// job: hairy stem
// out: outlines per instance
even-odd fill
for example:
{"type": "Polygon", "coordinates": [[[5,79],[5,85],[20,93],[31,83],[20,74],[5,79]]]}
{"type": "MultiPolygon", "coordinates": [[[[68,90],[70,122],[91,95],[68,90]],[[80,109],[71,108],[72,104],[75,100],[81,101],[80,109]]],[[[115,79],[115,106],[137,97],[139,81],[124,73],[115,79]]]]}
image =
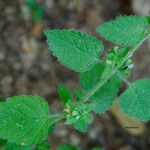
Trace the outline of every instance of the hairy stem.
{"type": "Polygon", "coordinates": [[[131,85],[129,81],[118,71],[116,71],[116,75],[122,80],[129,86],[131,85]]]}
{"type": "Polygon", "coordinates": [[[49,118],[50,122],[50,126],[54,124],[60,120],[65,118],[64,114],[53,114],[55,115],[50,115],[49,118]]]}
{"type": "Polygon", "coordinates": [[[135,52],[141,45],[146,39],[150,37],[150,33],[146,35],[139,43],[139,44],[132,48],[128,54],[124,57],[124,59],[121,64],[119,64],[116,68],[117,71],[131,56],[132,58],[132,56],[135,52]]]}
{"type": "Polygon", "coordinates": [[[141,45],[146,39],[150,37],[150,33],[146,35],[139,43],[139,44],[132,48],[129,53],[125,56],[122,62],[122,63],[115,67],[115,69],[112,69],[111,73],[108,74],[107,77],[102,80],[90,91],[83,97],[84,102],[85,101],[89,100],[90,97],[95,94],[95,92],[101,88],[109,79],[113,76],[124,63],[131,57],[134,53],[141,45]]]}
{"type": "Polygon", "coordinates": [[[104,85],[111,77],[114,73],[110,74],[112,75],[107,76],[107,78],[105,78],[99,82],[96,86],[83,97],[83,100],[86,101],[93,95],[94,95],[95,92],[99,89],[101,89],[99,88],[103,86],[101,85],[104,85]]]}

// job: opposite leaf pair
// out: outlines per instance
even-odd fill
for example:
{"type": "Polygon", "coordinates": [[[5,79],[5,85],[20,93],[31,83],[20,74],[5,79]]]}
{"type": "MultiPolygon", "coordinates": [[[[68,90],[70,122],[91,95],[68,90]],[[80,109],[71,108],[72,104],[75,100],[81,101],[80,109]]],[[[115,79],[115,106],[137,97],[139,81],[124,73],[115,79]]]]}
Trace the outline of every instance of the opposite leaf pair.
{"type": "MultiPolygon", "coordinates": [[[[129,16],[125,16],[121,17],[117,17],[116,20],[111,21],[100,26],[95,30],[108,40],[120,45],[120,48],[113,48],[107,55],[106,59],[99,61],[99,57],[100,57],[103,51],[103,45],[96,38],[89,35],[72,30],[64,29],[66,30],[51,30],[45,32],[50,50],[52,51],[55,56],[57,56],[59,61],[70,68],[76,71],[81,73],[80,80],[81,86],[85,92],[85,94],[82,99],[84,101],[91,100],[95,105],[94,111],[100,113],[104,112],[108,110],[112,104],[119,90],[121,84],[121,80],[127,81],[126,77],[130,76],[130,70],[133,66],[130,58],[137,48],[141,45],[144,40],[150,36],[149,29],[149,17],[129,16]],[[121,47],[125,45],[127,47],[121,47]]],[[[150,118],[150,109],[148,109],[146,109],[146,113],[143,112],[146,106],[142,104],[146,101],[148,108],[149,108],[150,102],[149,100],[145,99],[145,101],[140,102],[140,96],[135,96],[138,97],[136,101],[140,104],[139,108],[132,109],[127,105],[125,103],[123,94],[120,99],[121,101],[121,109],[128,115],[140,120],[144,121],[148,121],[150,118]]],[[[139,90],[145,90],[142,94],[147,96],[147,90],[143,89],[150,88],[144,85],[134,93],[138,95],[139,90]]],[[[132,103],[131,97],[128,97],[128,102],[132,103]]],[[[145,80],[141,81],[142,85],[145,80]]]]}
{"type": "Polygon", "coordinates": [[[66,121],[65,123],[66,125],[70,125],[74,124],[75,128],[80,131],[86,131],[87,129],[87,123],[91,123],[92,122],[92,118],[90,114],[90,113],[94,108],[95,105],[91,104],[86,104],[82,102],[82,94],[81,90],[77,89],[75,93],[76,94],[76,98],[78,101],[78,103],[73,100],[73,95],[69,89],[65,86],[61,84],[60,84],[58,89],[58,93],[63,104],[64,109],[63,110],[63,111],[65,115],[66,121]]]}
{"type": "Polygon", "coordinates": [[[122,110],[128,115],[134,118],[144,121],[150,121],[150,79],[146,79],[138,80],[130,84],[126,78],[129,74],[132,63],[130,58],[139,46],[150,36],[150,32],[149,28],[150,20],[150,16],[143,17],[133,16],[118,17],[116,20],[108,22],[97,28],[97,31],[107,39],[122,46],[117,48],[112,48],[105,59],[98,60],[103,51],[103,45],[95,37],[72,30],[53,30],[45,32],[50,49],[60,62],[72,69],[80,73],[80,83],[81,88],[77,89],[75,93],[77,102],[73,100],[73,95],[68,88],[63,85],[60,85],[58,91],[60,98],[63,104],[63,112],[59,114],[51,114],[47,103],[44,99],[38,96],[16,96],[9,98],[5,102],[0,97],[0,138],[5,139],[11,143],[15,143],[19,145],[31,145],[41,143],[52,130],[55,123],[62,119],[66,118],[66,124],[73,124],[79,131],[85,131],[87,127],[87,123],[90,123],[92,119],[90,113],[92,111],[99,113],[103,113],[109,109],[115,99],[121,85],[121,81],[125,81],[129,87],[120,97],[120,105],[122,110]]]}

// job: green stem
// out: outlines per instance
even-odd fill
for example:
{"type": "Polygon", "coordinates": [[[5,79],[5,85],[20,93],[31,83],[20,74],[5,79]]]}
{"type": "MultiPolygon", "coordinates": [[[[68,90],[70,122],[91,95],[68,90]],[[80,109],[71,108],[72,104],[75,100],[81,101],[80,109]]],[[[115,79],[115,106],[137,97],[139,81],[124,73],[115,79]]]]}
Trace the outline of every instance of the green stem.
{"type": "Polygon", "coordinates": [[[66,118],[65,117],[64,114],[53,114],[55,115],[50,115],[49,118],[50,122],[50,126],[54,124],[62,119],[66,118]]]}
{"type": "Polygon", "coordinates": [[[129,86],[131,86],[130,82],[124,77],[126,76],[124,76],[118,71],[116,71],[116,75],[122,80],[129,86]]]}
{"type": "Polygon", "coordinates": [[[83,100],[86,101],[93,95],[94,95],[94,94],[101,86],[102,88],[102,84],[103,85],[109,80],[112,75],[110,76],[109,76],[106,78],[105,78],[99,82],[96,86],[83,97],[83,100]]]}
{"type": "Polygon", "coordinates": [[[121,64],[116,67],[116,71],[117,70],[131,57],[132,57],[132,56],[135,52],[141,45],[146,39],[150,37],[150,33],[144,37],[137,46],[133,47],[130,51],[124,58],[124,59],[121,64]]]}
{"type": "Polygon", "coordinates": [[[117,66],[116,66],[114,70],[112,68],[112,70],[108,75],[107,77],[102,80],[90,91],[83,97],[84,102],[85,101],[89,100],[89,99],[93,94],[94,96],[94,93],[98,90],[112,77],[124,63],[132,56],[137,49],[138,48],[139,48],[144,41],[149,37],[150,37],[150,33],[144,37],[137,46],[133,47],[130,51],[124,58],[122,62],[122,63],[117,66]]]}

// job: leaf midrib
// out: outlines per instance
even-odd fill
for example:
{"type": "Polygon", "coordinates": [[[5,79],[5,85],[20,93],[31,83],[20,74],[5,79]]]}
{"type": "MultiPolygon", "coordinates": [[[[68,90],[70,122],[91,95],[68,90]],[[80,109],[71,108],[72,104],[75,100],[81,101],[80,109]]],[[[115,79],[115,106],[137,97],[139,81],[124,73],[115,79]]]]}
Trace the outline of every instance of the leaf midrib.
{"type": "MultiPolygon", "coordinates": [[[[64,40],[63,40],[57,36],[58,37],[54,37],[57,39],[61,42],[63,42],[67,45],[73,48],[79,53],[81,54],[81,53],[85,54],[90,58],[91,58],[96,61],[98,61],[100,60],[94,57],[90,57],[92,56],[88,53],[87,53],[81,49],[79,48],[75,45],[74,46],[70,44],[64,40]]],[[[53,46],[53,42],[50,41],[50,44],[51,42],[53,46]]],[[[57,34],[58,34],[58,33],[57,32],[57,34]]],[[[72,37],[71,36],[71,38],[72,38],[72,37]]],[[[73,41],[74,41],[74,40],[73,39],[73,41]]],[[[48,43],[49,43],[49,42],[48,41],[48,43]]],[[[100,55],[100,54],[99,53],[99,55],[100,55]]]]}

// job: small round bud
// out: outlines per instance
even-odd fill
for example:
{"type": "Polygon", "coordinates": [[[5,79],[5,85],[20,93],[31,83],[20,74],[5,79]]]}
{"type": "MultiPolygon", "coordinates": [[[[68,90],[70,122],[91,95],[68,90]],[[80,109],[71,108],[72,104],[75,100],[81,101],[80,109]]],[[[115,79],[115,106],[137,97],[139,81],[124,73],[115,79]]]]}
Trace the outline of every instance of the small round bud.
{"type": "Polygon", "coordinates": [[[112,61],[108,60],[106,60],[107,65],[111,65],[112,63],[112,61]]]}
{"type": "Polygon", "coordinates": [[[81,117],[79,115],[74,118],[77,120],[81,117]]]}
{"type": "Polygon", "coordinates": [[[73,111],[72,114],[73,116],[77,116],[79,113],[77,111],[73,111]]]}
{"type": "Polygon", "coordinates": [[[127,67],[130,69],[131,69],[135,66],[132,64],[131,64],[127,67]]]}

